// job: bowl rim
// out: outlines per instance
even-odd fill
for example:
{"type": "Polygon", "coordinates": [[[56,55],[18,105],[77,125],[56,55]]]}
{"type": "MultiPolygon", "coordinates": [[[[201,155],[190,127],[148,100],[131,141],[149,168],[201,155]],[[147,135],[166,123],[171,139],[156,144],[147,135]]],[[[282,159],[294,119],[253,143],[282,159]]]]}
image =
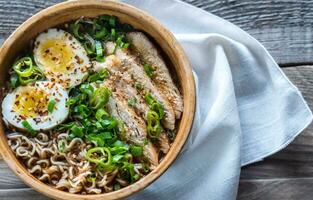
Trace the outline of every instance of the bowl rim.
{"type": "MultiPolygon", "coordinates": [[[[155,30],[159,30],[159,34],[163,37],[169,39],[171,43],[170,46],[174,49],[175,54],[179,55],[178,65],[183,68],[186,78],[184,81],[184,98],[184,109],[180,126],[178,130],[178,134],[181,138],[176,137],[169,152],[156,168],[147,175],[138,181],[122,189],[108,193],[80,195],[82,194],[73,194],[56,189],[38,180],[36,177],[32,176],[16,157],[7,144],[7,140],[2,123],[1,121],[0,136],[0,152],[4,160],[15,174],[25,183],[39,192],[50,197],[58,199],[70,199],[74,198],[81,199],[115,199],[124,198],[141,190],[148,186],[164,173],[174,161],[177,157],[188,137],[194,120],[196,100],[195,87],[195,83],[190,64],[181,46],[175,38],[173,34],[169,31],[159,22],[154,18],[145,12],[130,5],[112,0],[89,0],[87,1],[70,1],[59,3],[42,10],[28,19],[17,28],[5,41],[0,49],[0,59],[2,59],[9,53],[8,49],[14,44],[15,39],[20,37],[33,25],[40,19],[52,15],[56,15],[62,11],[69,9],[74,9],[81,6],[115,7],[128,14],[136,15],[140,16],[142,20],[153,26],[155,30]]],[[[0,66],[1,71],[5,69],[5,66],[0,66]]]]}

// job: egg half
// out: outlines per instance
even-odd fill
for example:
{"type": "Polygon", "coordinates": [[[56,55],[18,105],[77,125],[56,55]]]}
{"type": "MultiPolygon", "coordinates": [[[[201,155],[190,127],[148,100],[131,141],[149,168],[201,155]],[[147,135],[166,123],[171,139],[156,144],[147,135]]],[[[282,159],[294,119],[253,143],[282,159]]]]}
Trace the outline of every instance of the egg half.
{"type": "Polygon", "coordinates": [[[68,100],[68,93],[60,84],[47,81],[39,81],[32,84],[25,86],[21,86],[17,88],[12,92],[6,95],[2,103],[2,112],[3,118],[6,123],[14,126],[20,129],[28,130],[22,124],[25,119],[34,130],[45,130],[50,129],[63,122],[67,117],[69,113],[69,109],[66,105],[66,101],[68,100]],[[47,110],[49,104],[52,109],[47,110]]]}
{"type": "Polygon", "coordinates": [[[88,69],[92,66],[85,50],[78,40],[69,33],[65,31],[58,29],[50,29],[45,32],[41,33],[36,39],[34,43],[34,59],[39,68],[43,71],[45,75],[50,81],[60,83],[64,88],[69,88],[77,85],[81,83],[84,78],[88,73],[88,69]]]}

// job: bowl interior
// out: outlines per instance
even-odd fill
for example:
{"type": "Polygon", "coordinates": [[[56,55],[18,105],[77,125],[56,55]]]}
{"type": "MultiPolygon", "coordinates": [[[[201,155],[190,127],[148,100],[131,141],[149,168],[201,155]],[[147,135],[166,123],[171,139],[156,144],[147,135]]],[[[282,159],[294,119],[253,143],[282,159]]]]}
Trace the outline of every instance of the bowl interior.
{"type": "Polygon", "coordinates": [[[113,199],[122,198],[134,193],[144,188],[160,176],[169,166],[174,160],[178,154],[186,140],[192,125],[195,108],[195,90],[194,81],[191,68],[184,52],[172,34],[153,18],[141,11],[128,5],[112,1],[71,1],[55,5],[38,13],[29,19],[18,28],[4,43],[0,51],[0,84],[3,86],[8,77],[7,73],[14,60],[29,44],[38,34],[48,29],[72,20],[78,19],[82,16],[89,17],[95,17],[104,14],[113,15],[119,18],[119,20],[147,33],[158,45],[163,52],[170,64],[170,70],[174,72],[184,98],[184,111],[178,128],[178,132],[175,140],[168,154],[166,155],[157,168],[148,175],[137,182],[129,186],[117,191],[109,193],[96,195],[82,195],[72,194],[55,189],[39,181],[34,177],[22,166],[8,146],[2,121],[0,125],[0,148],[2,156],[9,166],[24,182],[40,192],[53,198],[64,199],[113,199]]]}

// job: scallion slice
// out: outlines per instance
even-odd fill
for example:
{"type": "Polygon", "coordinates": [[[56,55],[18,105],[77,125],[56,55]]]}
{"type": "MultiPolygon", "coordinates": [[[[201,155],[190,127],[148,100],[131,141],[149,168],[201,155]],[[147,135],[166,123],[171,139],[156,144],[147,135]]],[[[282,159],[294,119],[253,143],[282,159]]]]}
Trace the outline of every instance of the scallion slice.
{"type": "Polygon", "coordinates": [[[55,107],[56,101],[54,100],[50,100],[48,104],[48,112],[51,113],[52,113],[55,107]]]}
{"type": "Polygon", "coordinates": [[[23,120],[25,121],[22,121],[22,125],[26,128],[28,132],[30,132],[32,136],[36,136],[37,133],[32,127],[27,120],[23,120]]]}

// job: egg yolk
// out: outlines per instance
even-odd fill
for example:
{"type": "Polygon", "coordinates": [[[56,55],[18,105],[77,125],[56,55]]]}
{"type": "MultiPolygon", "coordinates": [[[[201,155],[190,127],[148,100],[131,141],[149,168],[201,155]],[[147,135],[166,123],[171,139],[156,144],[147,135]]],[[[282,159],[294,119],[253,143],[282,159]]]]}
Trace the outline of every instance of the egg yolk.
{"type": "Polygon", "coordinates": [[[52,72],[59,72],[63,73],[70,70],[71,68],[71,62],[74,56],[72,49],[66,44],[64,40],[58,39],[49,39],[40,44],[39,50],[41,61],[43,66],[45,66],[46,70],[52,72]]]}
{"type": "Polygon", "coordinates": [[[38,89],[29,87],[20,92],[20,93],[16,94],[13,109],[16,113],[25,117],[26,118],[33,118],[38,116],[42,116],[48,114],[47,107],[48,101],[48,97],[45,91],[43,90],[38,89]]]}

